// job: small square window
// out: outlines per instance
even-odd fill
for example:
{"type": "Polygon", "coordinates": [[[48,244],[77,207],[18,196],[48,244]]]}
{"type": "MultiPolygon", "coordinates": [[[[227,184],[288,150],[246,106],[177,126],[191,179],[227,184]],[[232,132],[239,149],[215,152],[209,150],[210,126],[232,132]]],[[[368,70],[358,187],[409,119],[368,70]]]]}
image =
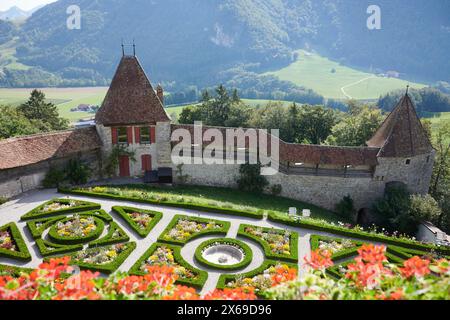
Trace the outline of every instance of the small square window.
{"type": "Polygon", "coordinates": [[[411,163],[411,159],[407,159],[406,161],[406,165],[410,165],[411,163]]]}
{"type": "Polygon", "coordinates": [[[428,164],[430,161],[430,156],[427,156],[427,160],[426,160],[428,164]]]}

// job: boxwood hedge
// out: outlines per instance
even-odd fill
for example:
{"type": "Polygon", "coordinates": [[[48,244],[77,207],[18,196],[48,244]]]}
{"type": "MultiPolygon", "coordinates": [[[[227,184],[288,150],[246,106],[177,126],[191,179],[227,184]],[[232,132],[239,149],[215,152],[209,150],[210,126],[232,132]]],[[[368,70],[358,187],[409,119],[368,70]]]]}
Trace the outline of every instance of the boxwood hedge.
{"type": "MultiPolygon", "coordinates": [[[[334,261],[347,258],[358,255],[357,250],[365,243],[351,240],[350,241],[355,244],[355,247],[344,249],[337,252],[332,255],[331,259],[334,261]]],[[[311,250],[314,251],[318,249],[319,248],[319,244],[320,240],[329,242],[334,241],[338,243],[341,243],[343,239],[318,235],[311,235],[310,240],[311,250]]]]}
{"type": "Polygon", "coordinates": [[[209,219],[182,215],[175,215],[172,220],[166,228],[161,234],[158,239],[159,242],[161,242],[178,245],[183,245],[192,240],[201,236],[208,235],[226,235],[230,227],[230,222],[226,221],[222,221],[213,219],[209,219]],[[201,231],[196,233],[184,240],[180,240],[170,239],[166,238],[170,230],[174,228],[180,219],[185,219],[190,221],[194,221],[200,223],[208,223],[212,221],[221,226],[220,228],[214,229],[209,229],[201,231]]]}
{"type": "Polygon", "coordinates": [[[267,228],[250,225],[245,224],[241,224],[238,231],[238,236],[248,238],[253,240],[260,244],[264,251],[266,258],[275,260],[279,260],[289,262],[298,262],[298,233],[294,232],[290,232],[290,250],[291,254],[289,255],[273,253],[268,242],[264,240],[245,231],[247,227],[255,228],[259,228],[266,232],[271,232],[283,235],[287,231],[285,230],[271,228],[267,228]]]}
{"type": "Polygon", "coordinates": [[[181,255],[181,247],[165,243],[154,243],[138,260],[132,267],[129,271],[130,274],[135,275],[139,275],[141,276],[147,274],[140,270],[141,267],[152,254],[160,247],[165,247],[170,248],[173,252],[174,258],[174,262],[197,275],[196,279],[184,279],[179,277],[176,282],[177,284],[184,285],[200,289],[204,286],[208,276],[208,273],[204,271],[195,268],[185,261],[181,255]]]}
{"type": "Polygon", "coordinates": [[[285,262],[270,260],[265,260],[262,265],[258,268],[246,273],[240,274],[228,275],[230,274],[222,274],[219,279],[217,286],[218,289],[223,289],[228,288],[227,283],[234,281],[239,278],[251,278],[258,275],[263,273],[264,271],[273,266],[276,266],[280,264],[282,265],[286,265],[290,268],[298,269],[298,265],[296,264],[285,262]]]}
{"type": "Polygon", "coordinates": [[[31,256],[26,244],[16,224],[14,223],[10,223],[5,225],[0,228],[0,231],[7,231],[10,233],[12,240],[16,246],[16,250],[14,251],[0,248],[0,257],[3,257],[17,260],[26,261],[31,261],[31,256]]]}
{"type": "Polygon", "coordinates": [[[251,249],[248,245],[241,241],[235,239],[225,238],[221,238],[215,239],[208,240],[204,242],[198,246],[195,252],[195,258],[197,262],[208,267],[216,269],[220,269],[230,271],[242,269],[248,266],[251,262],[253,258],[253,253],[251,249]],[[215,244],[222,244],[231,245],[242,249],[243,253],[243,260],[237,264],[231,265],[224,265],[212,263],[207,260],[203,257],[203,253],[206,249],[215,244]]]}
{"type": "Polygon", "coordinates": [[[11,277],[17,278],[21,276],[21,274],[30,274],[35,269],[19,267],[15,266],[4,265],[0,264],[0,276],[6,276],[4,275],[13,276],[11,277]]]}
{"type": "Polygon", "coordinates": [[[85,190],[78,190],[63,188],[61,188],[57,191],[64,194],[81,195],[91,197],[111,199],[126,201],[131,201],[140,203],[151,204],[170,207],[182,208],[192,210],[196,210],[205,212],[225,214],[229,215],[245,217],[256,219],[262,219],[264,215],[263,211],[246,211],[204,204],[200,204],[186,203],[167,200],[161,200],[145,199],[134,197],[129,197],[110,194],[104,193],[98,193],[85,190]]]}
{"type": "Polygon", "coordinates": [[[119,206],[115,206],[111,209],[118,214],[124,221],[128,223],[131,228],[142,237],[145,238],[155,226],[161,219],[163,215],[161,212],[140,209],[136,208],[119,206]],[[130,218],[128,214],[134,212],[143,213],[147,214],[152,217],[152,219],[146,228],[142,228],[134,221],[130,218]]]}
{"type": "Polygon", "coordinates": [[[57,215],[79,212],[94,210],[100,209],[101,207],[99,204],[91,202],[71,199],[53,199],[45,203],[30,211],[21,217],[22,222],[23,221],[46,217],[57,215]],[[59,210],[51,211],[43,211],[43,208],[46,206],[56,202],[64,204],[70,203],[72,201],[76,201],[78,205],[68,208],[59,210]]]}
{"type": "Polygon", "coordinates": [[[268,216],[268,220],[279,223],[291,226],[296,227],[319,231],[328,232],[338,235],[365,240],[384,243],[404,247],[411,249],[415,249],[427,251],[435,251],[446,255],[450,255],[450,247],[439,246],[421,243],[416,241],[404,239],[399,239],[378,234],[374,234],[369,232],[349,229],[342,227],[324,223],[319,221],[315,221],[312,219],[301,219],[297,221],[294,221],[286,217],[282,217],[271,211],[268,216]]]}
{"type": "MultiPolygon", "coordinates": [[[[76,252],[69,255],[71,258],[70,265],[76,265],[80,267],[80,269],[84,269],[101,272],[101,273],[110,274],[117,270],[136,247],[136,242],[130,242],[123,245],[127,247],[110,263],[101,265],[97,264],[86,263],[81,261],[76,258],[76,255],[80,252],[76,252]]],[[[108,246],[103,247],[93,248],[84,249],[88,252],[105,248],[105,250],[108,246]]],[[[47,262],[50,259],[46,258],[47,262]]]]}
{"type": "Polygon", "coordinates": [[[75,245],[63,245],[52,243],[44,239],[38,238],[40,239],[36,239],[36,244],[40,252],[43,257],[47,257],[61,254],[66,253],[82,250],[83,249],[83,245],[79,244],[75,245]]]}
{"type": "Polygon", "coordinates": [[[75,218],[69,217],[64,219],[53,225],[50,229],[48,233],[49,238],[56,244],[67,244],[69,245],[85,243],[92,241],[98,238],[103,232],[105,225],[103,221],[96,217],[93,217],[95,225],[96,225],[96,229],[84,236],[62,236],[58,234],[57,225],[59,223],[66,223],[75,218]]]}
{"type": "Polygon", "coordinates": [[[118,243],[127,242],[131,239],[129,237],[125,232],[117,223],[113,222],[111,222],[109,226],[109,230],[106,236],[102,238],[89,243],[89,247],[93,247],[109,245],[118,243]],[[114,236],[114,235],[117,231],[118,235],[114,236]]]}

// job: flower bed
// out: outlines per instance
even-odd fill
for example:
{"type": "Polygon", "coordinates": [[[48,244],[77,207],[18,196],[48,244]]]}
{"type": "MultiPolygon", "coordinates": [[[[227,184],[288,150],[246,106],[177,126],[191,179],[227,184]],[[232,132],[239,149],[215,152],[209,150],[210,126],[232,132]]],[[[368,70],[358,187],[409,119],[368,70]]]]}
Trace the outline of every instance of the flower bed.
{"type": "Polygon", "coordinates": [[[89,243],[89,247],[93,247],[109,245],[119,243],[128,242],[130,239],[128,235],[125,232],[117,223],[113,222],[111,222],[109,226],[109,230],[106,236],[102,238],[95,241],[89,243]]]}
{"type": "Polygon", "coordinates": [[[193,217],[190,216],[176,215],[158,239],[159,241],[164,242],[183,245],[189,241],[197,237],[208,234],[226,234],[230,226],[230,222],[193,217]]]}
{"type": "Polygon", "coordinates": [[[46,217],[54,215],[72,213],[76,212],[80,212],[100,209],[100,205],[92,202],[76,200],[68,199],[54,199],[43,204],[32,210],[20,218],[22,221],[29,220],[46,217]]]}
{"type": "Polygon", "coordinates": [[[312,251],[319,250],[323,251],[324,250],[330,252],[332,260],[342,259],[357,255],[357,251],[363,243],[354,241],[347,239],[342,239],[330,237],[316,235],[312,235],[310,239],[311,249],[312,251]]]}
{"type": "Polygon", "coordinates": [[[10,258],[13,259],[27,261],[31,261],[31,256],[27,247],[20,232],[15,223],[10,223],[0,228],[0,257],[10,258]]]}
{"type": "Polygon", "coordinates": [[[198,247],[195,252],[195,258],[199,263],[204,265],[208,267],[225,270],[229,271],[242,269],[248,266],[252,262],[253,254],[251,248],[247,245],[241,241],[234,239],[222,238],[220,239],[214,239],[206,241],[198,247]],[[242,252],[243,256],[243,260],[237,264],[231,265],[216,264],[206,260],[203,256],[204,251],[215,245],[228,245],[233,246],[237,248],[242,252]]]}
{"type": "Polygon", "coordinates": [[[117,270],[120,266],[136,247],[136,242],[130,242],[128,243],[111,245],[94,248],[85,249],[70,255],[71,263],[77,265],[82,269],[87,269],[104,273],[109,274],[117,270]]]}
{"type": "Polygon", "coordinates": [[[338,235],[365,240],[389,244],[410,249],[415,249],[427,251],[436,251],[446,255],[450,255],[450,247],[431,245],[412,240],[396,238],[391,237],[377,233],[373,233],[356,229],[351,229],[312,219],[302,219],[295,221],[286,217],[282,217],[272,212],[270,212],[267,220],[279,223],[296,227],[332,233],[338,235]]]}
{"type": "Polygon", "coordinates": [[[238,236],[249,238],[259,243],[263,247],[266,258],[291,262],[298,262],[298,235],[297,233],[279,229],[265,228],[243,224],[239,227],[238,236]]]}
{"type": "Polygon", "coordinates": [[[129,224],[132,229],[138,233],[141,237],[145,238],[159,221],[160,221],[162,217],[162,213],[154,211],[139,209],[135,208],[118,206],[115,206],[111,208],[124,220],[129,224]]]}
{"type": "Polygon", "coordinates": [[[220,289],[241,287],[240,288],[255,290],[253,291],[258,295],[264,291],[280,284],[284,282],[293,280],[297,278],[297,270],[298,266],[295,264],[266,260],[262,266],[248,273],[235,275],[221,275],[218,282],[217,288],[220,289]]]}
{"type": "Polygon", "coordinates": [[[139,275],[143,275],[148,274],[148,268],[155,266],[167,266],[173,268],[175,273],[177,276],[177,283],[198,288],[202,288],[207,278],[207,272],[196,269],[187,263],[182,257],[180,253],[181,248],[173,245],[160,243],[154,243],[133,266],[130,270],[130,274],[139,275]]]}
{"type": "Polygon", "coordinates": [[[104,222],[98,218],[93,216],[85,216],[75,215],[75,216],[64,219],[57,222],[51,227],[48,234],[51,240],[58,244],[76,244],[88,242],[98,238],[102,234],[104,227],[104,222]]]}
{"type": "Polygon", "coordinates": [[[35,240],[35,242],[38,248],[40,253],[43,257],[47,257],[67,253],[75,252],[83,249],[83,245],[81,244],[68,245],[68,244],[64,245],[53,243],[41,238],[35,240]]]}
{"type": "Polygon", "coordinates": [[[116,189],[118,188],[97,186],[98,187],[82,188],[77,188],[67,189],[59,188],[58,192],[67,194],[80,195],[101,198],[121,200],[126,200],[136,202],[166,206],[171,207],[184,208],[192,210],[196,210],[206,212],[219,213],[237,216],[243,216],[255,219],[262,219],[264,214],[263,211],[248,211],[240,209],[239,210],[222,206],[222,207],[214,205],[195,203],[187,203],[173,199],[162,197],[153,197],[149,194],[140,190],[116,189]]]}

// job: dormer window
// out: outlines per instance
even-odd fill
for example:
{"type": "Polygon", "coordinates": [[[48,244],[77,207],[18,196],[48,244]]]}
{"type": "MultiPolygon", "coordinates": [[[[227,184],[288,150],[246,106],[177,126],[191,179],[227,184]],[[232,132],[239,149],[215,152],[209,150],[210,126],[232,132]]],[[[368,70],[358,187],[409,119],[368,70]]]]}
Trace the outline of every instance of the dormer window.
{"type": "Polygon", "coordinates": [[[406,165],[410,165],[411,163],[411,159],[407,159],[406,161],[406,165]]]}
{"type": "Polygon", "coordinates": [[[128,135],[127,128],[125,127],[120,127],[117,129],[118,139],[118,144],[128,144],[128,135]]]}

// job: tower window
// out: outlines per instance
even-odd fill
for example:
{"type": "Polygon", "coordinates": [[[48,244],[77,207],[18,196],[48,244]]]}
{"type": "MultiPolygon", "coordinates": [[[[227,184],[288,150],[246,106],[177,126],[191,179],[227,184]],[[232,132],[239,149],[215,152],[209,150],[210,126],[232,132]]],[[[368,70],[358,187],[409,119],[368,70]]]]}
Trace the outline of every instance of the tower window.
{"type": "Polygon", "coordinates": [[[117,129],[118,135],[118,143],[121,144],[126,144],[128,143],[127,128],[125,127],[121,127],[117,129]]]}
{"type": "Polygon", "coordinates": [[[406,161],[406,165],[410,165],[411,163],[411,159],[407,159],[406,161]]]}
{"type": "Polygon", "coordinates": [[[427,156],[427,160],[426,160],[428,164],[430,161],[430,156],[427,156]]]}

